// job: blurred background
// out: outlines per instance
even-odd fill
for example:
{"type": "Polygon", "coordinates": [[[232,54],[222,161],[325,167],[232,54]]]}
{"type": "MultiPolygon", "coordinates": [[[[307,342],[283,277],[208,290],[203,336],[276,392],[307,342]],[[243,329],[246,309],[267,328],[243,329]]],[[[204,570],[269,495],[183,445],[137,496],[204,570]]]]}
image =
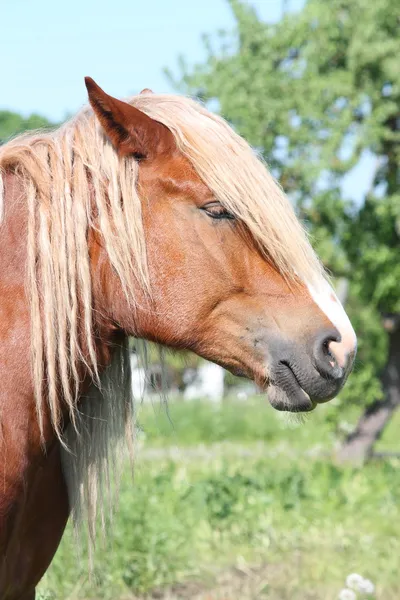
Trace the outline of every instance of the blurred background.
{"type": "Polygon", "coordinates": [[[191,355],[164,355],[168,403],[158,394],[163,380],[160,353],[151,348],[148,375],[138,366],[132,345],[133,385],[136,392],[147,397],[140,408],[135,482],[126,474],[121,485],[120,506],[104,549],[99,545],[92,579],[88,578],[84,544],[79,558],[72,532],[68,531],[40,591],[40,598],[86,599],[159,598],[313,600],[356,598],[343,595],[346,577],[354,571],[373,581],[377,589],[357,593],[358,598],[400,599],[398,563],[400,552],[400,452],[397,408],[400,403],[400,4],[392,0],[177,0],[141,2],[135,0],[51,2],[47,0],[1,0],[0,144],[23,130],[59,124],[86,102],[83,77],[90,74],[109,93],[123,98],[148,86],[157,92],[183,93],[199,98],[213,110],[220,112],[265,158],[308,227],[314,246],[332,275],[359,336],[359,352],[354,372],[339,398],[319,408],[301,424],[274,412],[248,381],[244,382],[191,355]]]}

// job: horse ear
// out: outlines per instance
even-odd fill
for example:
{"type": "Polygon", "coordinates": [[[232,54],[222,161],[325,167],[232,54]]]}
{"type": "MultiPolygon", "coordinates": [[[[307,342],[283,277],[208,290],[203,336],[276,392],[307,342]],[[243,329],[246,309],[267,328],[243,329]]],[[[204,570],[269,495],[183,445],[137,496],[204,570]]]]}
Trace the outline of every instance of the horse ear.
{"type": "Polygon", "coordinates": [[[138,158],[151,158],[172,148],[174,144],[174,139],[170,130],[165,126],[136,108],[105,93],[95,82],[92,78],[86,76],[85,81],[90,103],[106,134],[120,155],[125,156],[131,154],[138,158]]]}

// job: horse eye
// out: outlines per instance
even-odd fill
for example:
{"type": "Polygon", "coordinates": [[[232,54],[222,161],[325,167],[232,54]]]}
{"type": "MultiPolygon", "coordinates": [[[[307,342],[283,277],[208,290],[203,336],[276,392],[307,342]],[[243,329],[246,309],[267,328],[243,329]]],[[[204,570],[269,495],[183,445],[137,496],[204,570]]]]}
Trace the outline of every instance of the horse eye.
{"type": "Polygon", "coordinates": [[[214,219],[227,219],[234,220],[235,216],[231,213],[224,207],[218,202],[213,202],[205,205],[201,208],[206,214],[214,219]]]}

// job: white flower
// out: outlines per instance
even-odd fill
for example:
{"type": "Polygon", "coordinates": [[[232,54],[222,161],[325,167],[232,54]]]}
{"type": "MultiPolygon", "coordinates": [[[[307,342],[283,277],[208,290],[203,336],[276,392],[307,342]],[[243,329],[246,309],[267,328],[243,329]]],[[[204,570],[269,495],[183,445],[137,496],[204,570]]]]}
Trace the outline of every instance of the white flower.
{"type": "Polygon", "coordinates": [[[374,584],[369,580],[368,579],[364,579],[360,585],[359,583],[359,591],[364,594],[369,595],[370,595],[374,594],[375,588],[374,584]]]}
{"type": "Polygon", "coordinates": [[[356,573],[351,573],[353,574],[348,575],[346,579],[346,586],[351,589],[353,590],[360,591],[360,587],[363,583],[364,582],[364,578],[360,575],[356,573]]]}
{"type": "Polygon", "coordinates": [[[346,579],[346,583],[347,587],[360,593],[368,595],[372,595],[375,591],[375,587],[373,583],[369,580],[364,578],[360,575],[356,573],[351,573],[346,579]]]}
{"type": "Polygon", "coordinates": [[[344,588],[344,590],[343,588],[339,594],[338,599],[339,600],[357,600],[357,597],[354,591],[350,589],[344,588]]]}

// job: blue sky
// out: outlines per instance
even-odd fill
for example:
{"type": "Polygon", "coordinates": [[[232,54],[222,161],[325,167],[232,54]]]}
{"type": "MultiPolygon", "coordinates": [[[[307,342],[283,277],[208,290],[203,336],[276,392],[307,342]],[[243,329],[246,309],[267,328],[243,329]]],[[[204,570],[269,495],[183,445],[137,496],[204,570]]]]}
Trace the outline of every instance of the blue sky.
{"type": "MultiPolygon", "coordinates": [[[[175,68],[179,54],[184,55],[189,65],[201,61],[206,56],[200,35],[223,29],[233,29],[234,21],[227,0],[72,0],[0,0],[2,6],[0,48],[2,60],[0,86],[0,109],[10,109],[26,114],[36,112],[56,121],[78,110],[87,100],[83,77],[90,74],[108,93],[123,97],[149,87],[157,92],[173,92],[162,72],[163,67],[175,68]]],[[[302,7],[305,0],[248,0],[264,20],[275,21],[281,17],[283,5],[294,11],[302,7]]],[[[371,158],[366,157],[347,178],[343,186],[345,193],[356,199],[361,198],[370,181],[366,175],[371,171],[371,158]]]]}
{"type": "MultiPolygon", "coordinates": [[[[1,0],[2,8],[0,46],[2,61],[1,75],[0,108],[12,109],[23,113],[38,112],[54,120],[60,120],[68,113],[74,112],[87,100],[82,77],[90,75],[111,94],[125,96],[148,86],[158,92],[172,91],[162,71],[164,66],[175,67],[178,54],[184,54],[189,64],[201,60],[205,55],[201,37],[201,33],[211,33],[221,28],[230,29],[234,23],[227,0],[69,0],[65,1],[45,0],[1,0]]],[[[282,0],[253,0],[253,4],[264,19],[274,21],[282,15],[282,0]]],[[[289,5],[294,9],[302,6],[303,0],[291,0],[289,5]]]]}

